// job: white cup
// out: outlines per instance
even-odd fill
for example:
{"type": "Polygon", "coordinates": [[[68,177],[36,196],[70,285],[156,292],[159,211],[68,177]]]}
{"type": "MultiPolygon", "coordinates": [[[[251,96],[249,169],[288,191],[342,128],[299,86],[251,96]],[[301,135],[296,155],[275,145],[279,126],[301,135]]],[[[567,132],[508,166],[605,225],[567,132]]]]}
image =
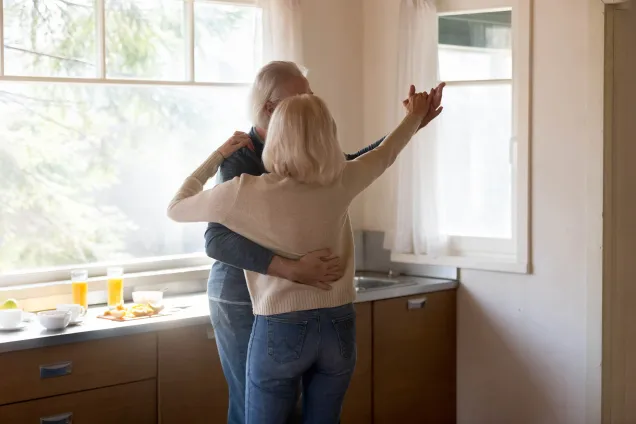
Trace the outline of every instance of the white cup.
{"type": "Polygon", "coordinates": [[[22,321],[22,317],[23,311],[20,309],[8,309],[4,310],[0,310],[0,328],[7,330],[15,329],[19,327],[22,321]]]}
{"type": "Polygon", "coordinates": [[[84,315],[86,309],[82,305],[76,304],[59,304],[56,309],[59,311],[67,311],[71,312],[71,323],[75,323],[79,321],[80,317],[84,315]]]}

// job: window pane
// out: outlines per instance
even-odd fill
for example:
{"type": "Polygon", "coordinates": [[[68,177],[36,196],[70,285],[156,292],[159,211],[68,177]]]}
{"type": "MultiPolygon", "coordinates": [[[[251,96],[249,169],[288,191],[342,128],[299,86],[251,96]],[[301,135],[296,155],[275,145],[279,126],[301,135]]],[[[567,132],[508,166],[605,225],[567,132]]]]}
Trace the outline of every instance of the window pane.
{"type": "Polygon", "coordinates": [[[5,71],[6,75],[60,77],[94,77],[96,52],[95,47],[95,16],[93,0],[74,0],[70,2],[59,0],[4,0],[4,39],[5,71]]]}
{"type": "Polygon", "coordinates": [[[469,80],[512,79],[512,52],[511,11],[502,11],[485,13],[448,15],[439,17],[439,57],[440,79],[444,81],[469,80]]]}
{"type": "Polygon", "coordinates": [[[246,7],[208,3],[195,3],[194,7],[195,19],[195,73],[197,81],[220,81],[224,82],[237,81],[251,81],[260,65],[260,48],[255,48],[260,40],[259,28],[257,24],[260,20],[260,9],[253,7],[246,7]]]}
{"type": "Polygon", "coordinates": [[[0,83],[0,175],[0,272],[4,271],[199,252],[203,252],[205,224],[184,225],[171,222],[166,217],[167,204],[185,177],[234,131],[249,129],[246,111],[247,87],[221,88],[8,83],[0,83]]]}
{"type": "Polygon", "coordinates": [[[124,78],[166,80],[184,80],[186,75],[185,59],[186,55],[184,8],[183,2],[178,0],[106,0],[106,73],[108,78],[124,78]]]}
{"type": "Polygon", "coordinates": [[[512,84],[489,84],[470,86],[448,86],[444,93],[445,112],[440,116],[439,132],[440,178],[440,192],[442,209],[440,215],[442,230],[444,234],[477,237],[510,238],[512,234],[511,207],[512,171],[510,161],[510,143],[512,132],[512,84]]]}

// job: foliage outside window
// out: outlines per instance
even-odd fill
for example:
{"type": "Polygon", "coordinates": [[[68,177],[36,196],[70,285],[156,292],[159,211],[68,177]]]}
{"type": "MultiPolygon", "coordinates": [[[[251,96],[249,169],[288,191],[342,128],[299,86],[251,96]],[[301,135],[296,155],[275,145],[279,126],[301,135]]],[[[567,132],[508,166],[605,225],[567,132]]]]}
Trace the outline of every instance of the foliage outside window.
{"type": "Polygon", "coordinates": [[[168,0],[3,0],[0,25],[3,45],[0,61],[0,261],[0,277],[47,268],[67,269],[74,266],[98,263],[148,262],[147,269],[157,268],[161,259],[183,257],[204,263],[204,225],[177,225],[165,218],[166,205],[185,175],[235,130],[249,130],[246,101],[249,83],[260,63],[260,10],[250,5],[168,0]]]}

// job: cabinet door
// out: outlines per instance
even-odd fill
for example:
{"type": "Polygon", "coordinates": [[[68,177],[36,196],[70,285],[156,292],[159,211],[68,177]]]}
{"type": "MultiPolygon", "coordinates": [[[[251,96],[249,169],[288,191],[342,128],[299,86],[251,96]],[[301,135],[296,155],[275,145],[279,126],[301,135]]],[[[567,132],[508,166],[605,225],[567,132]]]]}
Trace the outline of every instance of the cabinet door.
{"type": "Polygon", "coordinates": [[[170,330],[158,333],[158,356],[159,404],[161,424],[176,424],[221,423],[227,421],[228,398],[227,384],[223,374],[211,325],[197,325],[170,330]]]}
{"type": "Polygon", "coordinates": [[[370,424],[372,420],[372,310],[371,302],[356,304],[356,315],[357,359],[355,371],[344,401],[343,410],[341,417],[342,424],[370,424]]]}
{"type": "Polygon", "coordinates": [[[456,291],[451,291],[440,292],[374,302],[373,311],[373,392],[374,424],[417,423],[450,424],[455,422],[456,386],[456,291]]]}

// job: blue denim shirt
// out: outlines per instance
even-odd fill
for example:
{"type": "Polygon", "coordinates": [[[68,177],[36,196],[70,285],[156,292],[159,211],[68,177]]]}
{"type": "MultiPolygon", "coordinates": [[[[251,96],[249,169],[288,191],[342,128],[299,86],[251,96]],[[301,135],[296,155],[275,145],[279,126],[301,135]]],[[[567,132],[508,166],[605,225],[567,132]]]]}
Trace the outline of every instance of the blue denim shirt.
{"type": "MultiPolygon", "coordinates": [[[[232,231],[226,227],[217,223],[209,223],[205,233],[206,254],[216,260],[211,269],[208,284],[208,297],[213,300],[229,303],[249,305],[251,302],[243,269],[266,275],[270,264],[275,254],[271,251],[232,231]]],[[[222,163],[217,174],[217,182],[225,182],[244,173],[257,176],[266,172],[262,162],[263,142],[254,127],[248,132],[256,151],[245,148],[240,149],[222,163]]],[[[352,160],[373,149],[382,142],[383,138],[353,154],[345,154],[347,160],[352,160]]]]}

